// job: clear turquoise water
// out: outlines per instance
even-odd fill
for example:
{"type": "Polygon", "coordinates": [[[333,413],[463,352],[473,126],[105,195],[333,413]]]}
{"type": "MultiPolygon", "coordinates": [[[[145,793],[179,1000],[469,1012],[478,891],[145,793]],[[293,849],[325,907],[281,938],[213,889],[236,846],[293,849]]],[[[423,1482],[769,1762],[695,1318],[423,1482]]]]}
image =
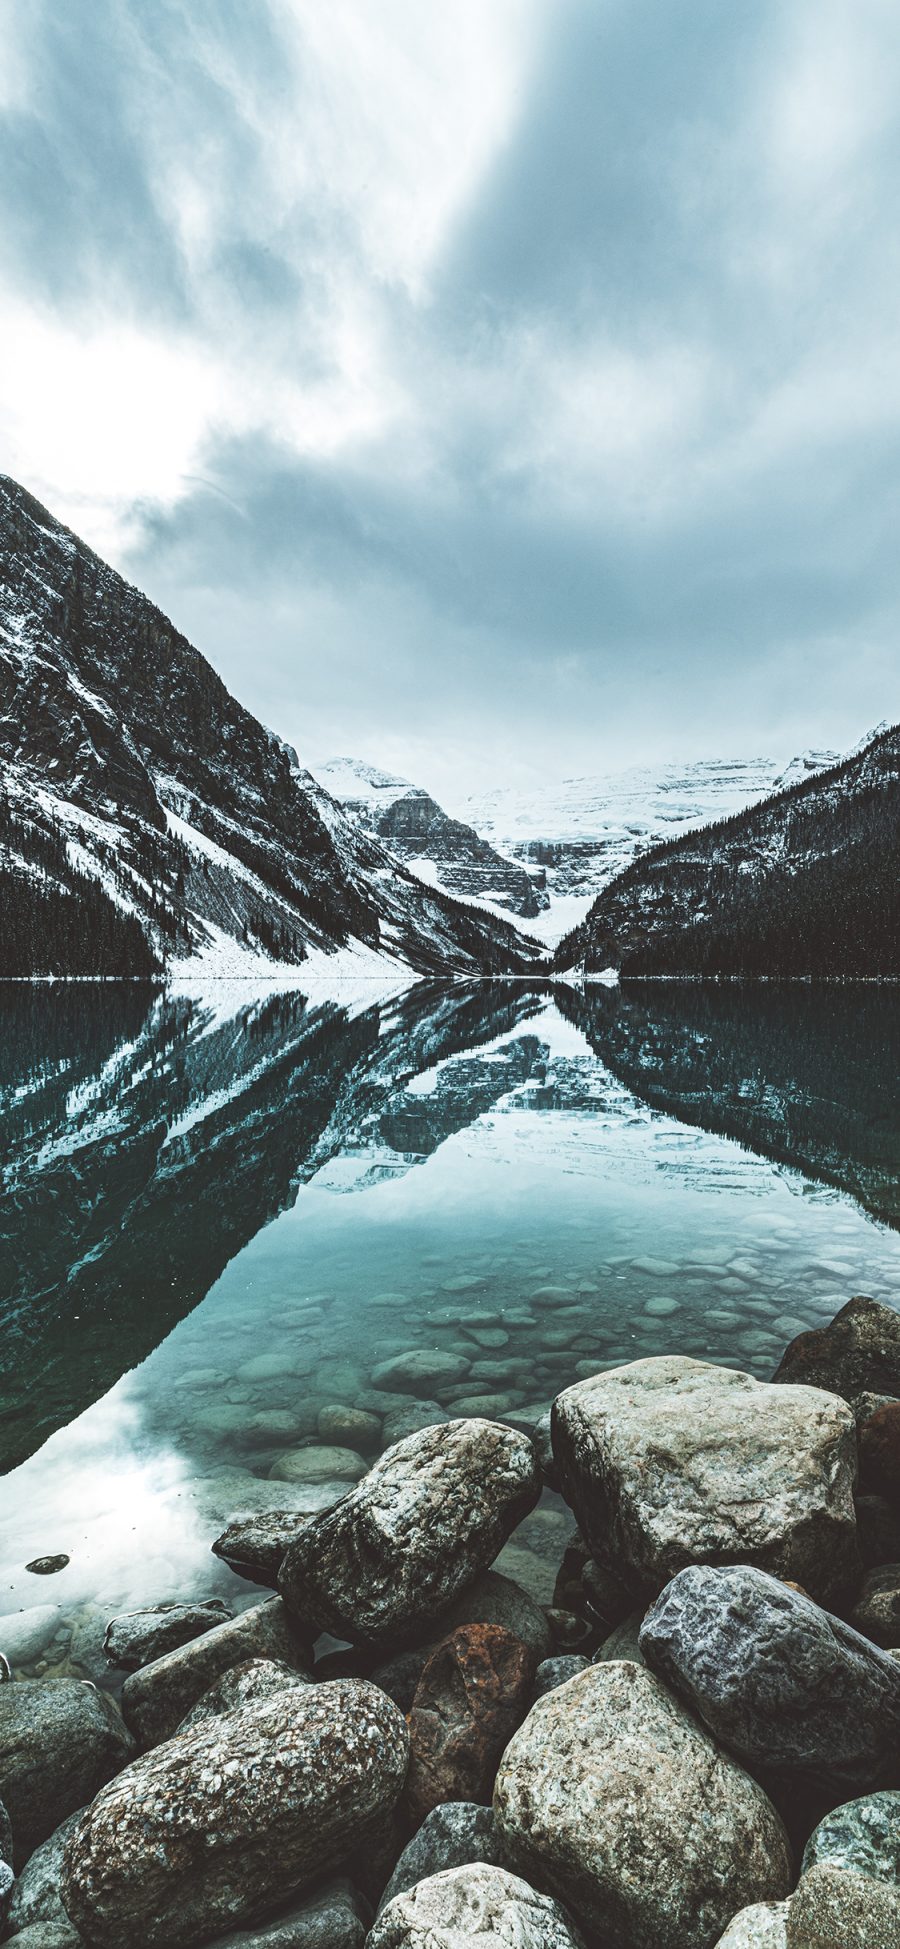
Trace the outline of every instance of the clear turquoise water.
{"type": "MultiPolygon", "coordinates": [[[[232,1511],[303,1496],[272,1478],[297,1451],[329,1481],[349,1464],[322,1455],[317,1416],[330,1406],[385,1408],[371,1380],[377,1364],[413,1349],[457,1354],[468,1367],[439,1403],[533,1421],[562,1386],[596,1367],[666,1350],[771,1373],[786,1341],[863,1290],[894,1305],[900,1294],[900,1012],[894,990],[711,990],[655,984],[617,995],[494,984],[421,985],[384,1003],[370,994],[249,996],[223,986],[213,997],[175,1000],[146,989],[5,990],[0,1088],[4,1191],[0,1248],[4,1493],[0,1534],[0,1647],[18,1631],[20,1668],[96,1670],[101,1622],[117,1608],[198,1592],[249,1598],[208,1551],[232,1511]],[[38,1579],[23,1568],[31,1558],[59,1550],[72,1559],[60,1576],[38,1579]]],[[[561,1548],[568,1519],[549,1497],[542,1535],[561,1548]]],[[[533,1586],[544,1596],[539,1548],[532,1518],[533,1586]]]]}

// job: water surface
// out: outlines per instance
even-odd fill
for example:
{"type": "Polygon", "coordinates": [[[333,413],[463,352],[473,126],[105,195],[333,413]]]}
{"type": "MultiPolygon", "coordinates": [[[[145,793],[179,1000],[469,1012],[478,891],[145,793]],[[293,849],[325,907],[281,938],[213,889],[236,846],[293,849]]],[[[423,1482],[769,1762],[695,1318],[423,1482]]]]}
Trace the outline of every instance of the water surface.
{"type": "MultiPolygon", "coordinates": [[[[423,983],[385,1002],[363,992],[247,996],[223,983],[209,999],[178,998],[137,984],[0,989],[0,1141],[4,1183],[0,1235],[0,1425],[5,1473],[0,1527],[0,1610],[19,1633],[21,1670],[95,1670],[102,1622],[115,1608],[201,1592],[242,1603],[253,1596],[209,1555],[209,1544],[232,1511],[308,1496],[272,1478],[299,1449],[318,1449],[323,1408],[390,1409],[371,1378],[380,1363],[413,1348],[454,1354],[468,1365],[453,1386],[419,1390],[451,1412],[484,1409],[528,1428],[563,1385],[602,1366],[665,1350],[771,1373],[787,1340],[862,1290],[894,1305],[900,1292],[900,1012],[894,990],[643,983],[618,992],[496,983],[423,983]],[[29,1559],[60,1550],[72,1558],[65,1572],[44,1580],[24,1570],[29,1559]]],[[[546,1602],[570,1520],[552,1496],[505,1559],[546,1602]]]]}

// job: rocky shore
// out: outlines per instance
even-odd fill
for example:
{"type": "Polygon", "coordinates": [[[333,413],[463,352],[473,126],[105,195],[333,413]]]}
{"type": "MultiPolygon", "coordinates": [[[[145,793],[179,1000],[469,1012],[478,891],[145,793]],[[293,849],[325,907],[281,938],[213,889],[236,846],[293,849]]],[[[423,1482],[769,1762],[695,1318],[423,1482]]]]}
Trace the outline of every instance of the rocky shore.
{"type": "MultiPolygon", "coordinates": [[[[379,1425],[362,1405],[337,1409],[318,1431],[319,1507],[268,1506],[237,1509],[211,1547],[234,1574],[234,1600],[181,1601],[167,1590],[153,1608],[110,1619],[102,1643],[110,1684],[29,1670],[27,1633],[0,1643],[0,1932],[20,1949],[189,1949],[455,1949],[466,1942],[534,1949],[900,1949],[900,1315],[869,1299],[853,1299],[829,1325],[793,1339],[771,1381],[680,1355],[642,1359],[572,1380],[534,1433],[491,1415],[484,1395],[429,1425],[414,1399],[397,1407],[393,1443],[371,1460],[379,1425]],[[573,1519],[546,1604],[509,1575],[546,1489],[563,1497],[573,1519]]],[[[384,1390],[408,1380],[409,1355],[372,1378],[384,1390]]]]}

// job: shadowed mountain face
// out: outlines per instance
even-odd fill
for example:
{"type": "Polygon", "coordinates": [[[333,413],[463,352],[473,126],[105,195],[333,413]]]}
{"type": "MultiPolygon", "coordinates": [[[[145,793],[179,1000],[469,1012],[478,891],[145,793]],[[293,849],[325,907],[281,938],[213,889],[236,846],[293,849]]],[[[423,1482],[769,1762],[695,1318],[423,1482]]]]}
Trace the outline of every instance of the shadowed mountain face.
{"type": "Polygon", "coordinates": [[[507,1067],[492,1066],[461,1093],[439,1088],[414,1106],[415,1124],[403,1122],[407,1082],[446,1058],[515,1029],[538,1005],[527,989],[499,984],[449,988],[422,983],[397,1000],[352,1013],[333,1001],[311,1003],[298,993],[273,994],[233,1013],[136,985],[63,989],[8,988],[3,992],[0,1046],[0,1150],[3,1160],[0,1230],[0,1466],[12,1466],[138,1362],[203,1298],[230,1259],[295,1197],[300,1184],[335,1156],[378,1145],[406,1164],[428,1153],[509,1086],[507,1067]]]}
{"type": "Polygon", "coordinates": [[[556,1005],[583,1033],[604,1065],[636,1096],[666,1115],[730,1138],[753,1151],[848,1193],[876,1219],[900,1229],[900,994],[871,987],[721,986],[631,983],[625,991],[556,985],[556,1005]]]}

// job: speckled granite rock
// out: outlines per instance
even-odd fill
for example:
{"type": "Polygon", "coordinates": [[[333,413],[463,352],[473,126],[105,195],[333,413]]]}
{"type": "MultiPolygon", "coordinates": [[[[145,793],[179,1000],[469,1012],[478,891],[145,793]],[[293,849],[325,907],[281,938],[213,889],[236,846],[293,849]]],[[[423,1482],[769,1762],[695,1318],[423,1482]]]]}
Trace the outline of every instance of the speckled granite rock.
{"type": "Polygon", "coordinates": [[[16,1865],[20,1864],[76,1809],[82,1806],[131,1758],[134,1747],[111,1700],[90,1683],[65,1677],[0,1684],[0,1792],[11,1821],[16,1865]]]}
{"type": "Polygon", "coordinates": [[[791,1882],[790,1850],[782,1823],[762,1790],[700,1730],[695,1721],[648,1671],[627,1662],[594,1666],[539,1701],[504,1752],[493,1798],[498,1830],[519,1870],[566,1899],[583,1925],[623,1949],[709,1949],[736,1911],[755,1902],[784,1899],[791,1882]]]}
{"type": "Polygon", "coordinates": [[[225,1714],[298,1686],[311,1684],[313,1680],[307,1673],[295,1670],[282,1662],[266,1659],[252,1659],[230,1669],[205,1692],[179,1724],[177,1732],[182,1733],[210,1718],[225,1714]]]}
{"type": "Polygon", "coordinates": [[[427,1428],[406,1438],[377,1461],[363,1481],[334,1509],[305,1526],[288,1549],[278,1583],[288,1607],[303,1623],[358,1643],[401,1643],[424,1634],[458,1594],[486,1568],[513,1529],[538,1500],[541,1475],[530,1439],[490,1420],[470,1419],[427,1428]]]}
{"type": "Polygon", "coordinates": [[[884,1791],[842,1804],[826,1816],[811,1835],[803,1856],[803,1872],[824,1863],[870,1875],[900,1888],[900,1791],[884,1791]]]}
{"type": "Polygon", "coordinates": [[[533,1697],[536,1699],[564,1684],[587,1668],[589,1661],[577,1653],[548,1658],[537,1667],[534,1678],[533,1697]]]}
{"type": "Polygon", "coordinates": [[[786,1949],[788,1902],[760,1904],[742,1910],[731,1922],[715,1949],[786,1949]]]}
{"type": "Polygon", "coordinates": [[[81,1819],[84,1809],[77,1809],[34,1851],[17,1879],[9,1912],[9,1926],[11,1935],[36,1923],[52,1924],[64,1930],[71,1927],[62,1905],[60,1890],[63,1856],[68,1841],[81,1819]]]}
{"type": "Polygon", "coordinates": [[[216,1939],[214,1949],[363,1949],[371,1910],[349,1880],[342,1879],[331,1882],[275,1919],[248,1931],[241,1930],[216,1939]]]}
{"type": "Polygon", "coordinates": [[[822,1863],[802,1876],[788,1907],[786,1936],[788,1949],[900,1949],[900,1899],[896,1890],[868,1876],[822,1863]]]}
{"type": "Polygon", "coordinates": [[[115,1616],[108,1622],[103,1642],[103,1654],[112,1666],[130,1673],[187,1643],[231,1618],[232,1612],[221,1600],[212,1599],[204,1602],[163,1604],[115,1616]]]}
{"type": "Polygon", "coordinates": [[[470,1949],[490,1949],[493,1944],[503,1949],[584,1949],[580,1937],[557,1901],[538,1893],[517,1876],[496,1866],[479,1863],[435,1874],[394,1899],[381,1912],[369,1936],[367,1949],[470,1949]]]}
{"type": "Polygon", "coordinates": [[[594,1554],[611,1558],[637,1589],[653,1595],[680,1569],[691,1562],[748,1561],[794,1580],[822,1599],[850,1585],[859,1570],[853,1499],[856,1463],[855,1421],[846,1404],[817,1390],[762,1384],[743,1373],[676,1356],[640,1360],[580,1382],[557,1397],[553,1410],[553,1441],[564,1493],[594,1554]]]}
{"type": "Polygon", "coordinates": [[[212,1551],[238,1576],[265,1587],[276,1589],[279,1570],[286,1550],[298,1531],[311,1517],[289,1510],[270,1510],[235,1519],[212,1544],[212,1551]]]}
{"type": "Polygon", "coordinates": [[[126,1678],[121,1698],[124,1720],[144,1749],[170,1737],[196,1702],[226,1671],[255,1657],[273,1660],[305,1672],[311,1638],[300,1631],[278,1598],[273,1598],[251,1607],[211,1631],[126,1678]]]}
{"type": "Polygon", "coordinates": [[[648,1612],[639,1637],[646,1661],[744,1764],[850,1793],[900,1782],[900,1667],[885,1653],[835,1617],[765,1573],[745,1565],[721,1569],[699,1566],[680,1572],[648,1612]]]}
{"type": "Polygon", "coordinates": [[[82,1949],[84,1939],[68,1924],[53,1922],[38,1922],[27,1926],[24,1930],[9,1938],[10,1943],[15,1943],[15,1949],[82,1949]]]}
{"type": "Polygon", "coordinates": [[[506,1854],[497,1832],[492,1808],[470,1802],[456,1801],[443,1803],[429,1813],[403,1851],[381,1898],[379,1913],[398,1895],[411,1889],[419,1882],[438,1873],[478,1861],[508,1867],[506,1854]]]}
{"type": "Polygon", "coordinates": [[[181,1949],[268,1914],[340,1864],[393,1807],[403,1786],[408,1758],[408,1735],[403,1719],[386,1695],[363,1681],[347,1680],[292,1690],[203,1724],[140,1758],[105,1789],[92,1804],[65,1852],[62,1899],[72,1922],[99,1949],[138,1945],[145,1949],[181,1949]]]}
{"type": "Polygon", "coordinates": [[[854,1628],[878,1645],[888,1649],[900,1648],[900,1562],[871,1569],[866,1575],[856,1597],[850,1616],[850,1621],[854,1628]]]}

